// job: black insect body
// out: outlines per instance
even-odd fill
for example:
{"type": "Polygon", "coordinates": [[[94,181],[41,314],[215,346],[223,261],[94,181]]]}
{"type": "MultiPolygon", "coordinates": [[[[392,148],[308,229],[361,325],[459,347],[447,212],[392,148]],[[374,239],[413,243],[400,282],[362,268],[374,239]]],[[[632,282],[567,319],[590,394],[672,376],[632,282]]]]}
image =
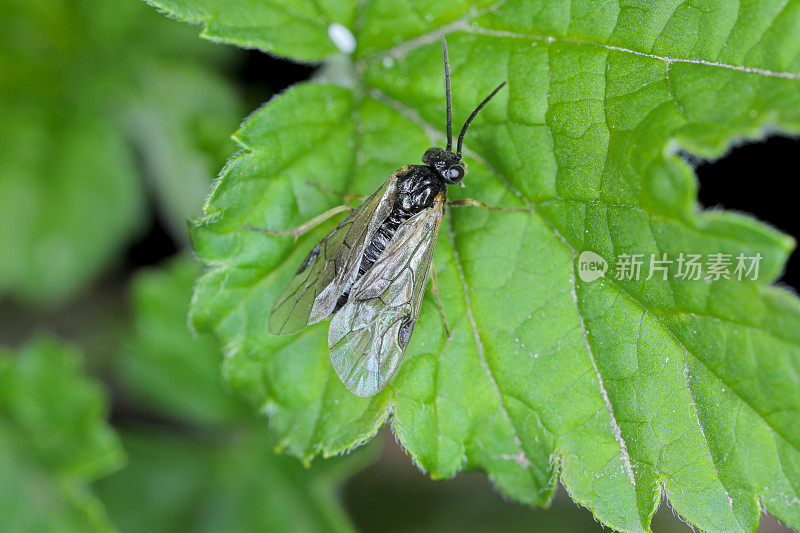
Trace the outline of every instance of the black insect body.
{"type": "Polygon", "coordinates": [[[371,396],[379,392],[389,381],[397,369],[418,317],[445,203],[447,185],[460,183],[465,174],[461,151],[464,136],[470,123],[481,109],[506,83],[499,86],[477,106],[465,123],[459,135],[455,153],[452,148],[450,79],[446,44],[443,38],[447,111],[447,148],[429,148],[422,157],[423,165],[407,165],[394,172],[390,178],[317,245],[313,248],[274,305],[269,318],[269,330],[276,334],[292,334],[333,314],[329,330],[329,347],[332,365],[345,386],[357,396],[371,396]]]}
{"type": "MultiPolygon", "coordinates": [[[[424,209],[429,208],[433,205],[434,200],[439,193],[445,195],[446,189],[445,183],[436,171],[428,165],[408,165],[396,171],[397,181],[397,186],[392,210],[388,217],[383,221],[365,249],[354,284],[369,270],[381,254],[401,224],[424,209]]],[[[337,312],[346,302],[349,296],[349,292],[345,292],[339,298],[333,312],[337,312]]]]}
{"type": "Polygon", "coordinates": [[[366,249],[359,268],[359,277],[366,273],[385,248],[400,225],[407,220],[424,209],[431,207],[436,196],[440,193],[444,194],[445,186],[439,177],[429,166],[417,165],[408,165],[397,172],[397,186],[396,195],[391,213],[378,229],[366,249]]]}

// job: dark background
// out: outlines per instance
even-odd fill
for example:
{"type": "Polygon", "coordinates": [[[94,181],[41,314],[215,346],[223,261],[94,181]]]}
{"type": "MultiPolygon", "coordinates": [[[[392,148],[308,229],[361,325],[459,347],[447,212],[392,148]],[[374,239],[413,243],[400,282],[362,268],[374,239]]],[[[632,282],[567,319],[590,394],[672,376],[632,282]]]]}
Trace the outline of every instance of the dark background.
{"type": "MultiPolygon", "coordinates": [[[[760,142],[747,144],[734,148],[720,160],[700,164],[695,168],[700,183],[699,202],[704,207],[717,207],[746,212],[792,236],[800,236],[800,220],[796,198],[793,193],[798,177],[798,154],[800,150],[800,139],[774,136],[760,142]]],[[[800,264],[795,251],[790,257],[780,283],[791,286],[796,290],[800,285],[800,264]]]]}

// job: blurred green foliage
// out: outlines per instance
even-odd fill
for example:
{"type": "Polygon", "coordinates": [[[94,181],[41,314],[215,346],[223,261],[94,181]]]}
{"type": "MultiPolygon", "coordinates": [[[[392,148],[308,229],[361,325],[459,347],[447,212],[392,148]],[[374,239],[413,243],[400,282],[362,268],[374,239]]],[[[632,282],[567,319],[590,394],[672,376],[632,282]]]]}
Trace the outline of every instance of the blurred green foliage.
{"type": "Polygon", "coordinates": [[[185,240],[184,219],[198,208],[210,178],[231,147],[227,137],[243,112],[236,93],[221,71],[233,59],[233,52],[198,40],[191,29],[171,23],[146,5],[132,0],[34,0],[28,1],[0,0],[0,189],[0,295],[7,292],[24,301],[42,304],[58,303],[74,294],[117,258],[146,223],[148,190],[174,236],[185,240]]]}
{"type": "Polygon", "coordinates": [[[82,374],[82,356],[74,349],[49,338],[39,338],[19,350],[0,349],[0,522],[4,531],[66,531],[105,530],[111,528],[101,505],[86,488],[88,483],[119,468],[125,458],[117,435],[107,423],[108,401],[100,386],[82,374]]]}
{"type": "Polygon", "coordinates": [[[160,531],[179,532],[210,532],[352,531],[353,527],[340,506],[334,488],[372,455],[358,455],[304,469],[294,458],[273,453],[270,439],[263,426],[260,430],[230,429],[229,434],[212,436],[189,432],[181,436],[170,435],[154,430],[129,430],[122,433],[123,442],[130,459],[126,469],[99,482],[96,488],[113,523],[123,532],[160,531]]]}

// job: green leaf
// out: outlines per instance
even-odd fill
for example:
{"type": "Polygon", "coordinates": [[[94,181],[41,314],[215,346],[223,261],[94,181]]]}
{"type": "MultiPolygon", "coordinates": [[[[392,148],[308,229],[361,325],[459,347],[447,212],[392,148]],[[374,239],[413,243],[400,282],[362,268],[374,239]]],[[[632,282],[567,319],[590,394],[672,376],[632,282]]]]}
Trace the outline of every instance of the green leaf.
{"type": "Polygon", "coordinates": [[[5,529],[13,531],[102,531],[110,529],[103,507],[87,489],[87,484],[119,468],[125,459],[116,434],[106,423],[107,402],[99,386],[82,374],[80,355],[74,350],[53,340],[39,339],[16,351],[0,349],[0,515],[5,529]]]}
{"type": "Polygon", "coordinates": [[[145,215],[145,187],[152,187],[165,218],[177,239],[185,239],[184,218],[193,213],[208,184],[208,175],[222,161],[221,148],[226,142],[225,130],[235,127],[239,111],[236,94],[213,67],[231,55],[198,43],[190,28],[180,28],[139,3],[117,0],[98,4],[87,0],[69,2],[0,0],[3,19],[0,23],[0,152],[0,292],[34,303],[56,303],[70,297],[111,264],[142,228],[145,215]]]}
{"type": "MultiPolygon", "coordinates": [[[[291,89],[252,116],[236,135],[243,151],[225,168],[192,232],[195,250],[211,268],[198,281],[192,311],[197,328],[215,332],[226,348],[225,373],[229,383],[269,413],[287,451],[304,458],[339,453],[371,438],[390,415],[395,433],[416,463],[436,478],[446,478],[466,468],[482,468],[503,493],[528,504],[547,504],[559,477],[575,501],[590,508],[604,524],[622,531],[646,531],[663,495],[684,519],[706,531],[756,530],[762,507],[792,527],[800,527],[800,301],[790,292],[774,286],[795,240],[747,216],[696,206],[697,181],[681,150],[705,158],[719,157],[735,140],[760,138],[766,130],[800,133],[800,4],[777,2],[722,2],[702,7],[656,1],[626,6],[582,0],[569,3],[510,0],[486,8],[465,3],[386,2],[366,2],[352,29],[358,44],[347,86],[305,84],[291,89]],[[453,336],[445,338],[433,298],[428,297],[400,370],[388,387],[373,399],[356,398],[342,387],[328,362],[326,322],[289,337],[270,336],[266,326],[270,307],[308,250],[336,221],[294,241],[245,230],[245,226],[276,229],[292,228],[340,202],[337,197],[305,184],[308,178],[345,193],[368,194],[402,164],[417,162],[428,145],[442,144],[443,86],[439,38],[449,36],[456,124],[502,79],[510,84],[481,114],[467,135],[467,189],[450,187],[450,198],[474,197],[490,205],[526,208],[526,213],[453,208],[446,213],[434,261],[444,308],[453,336]],[[726,254],[762,257],[757,281],[679,280],[674,262],[667,278],[580,281],[576,264],[582,251],[592,251],[613,266],[623,254],[726,254]]],[[[251,43],[298,58],[306,51],[281,52],[267,44],[273,33],[265,26],[251,43]]],[[[248,13],[248,4],[229,0],[216,11],[248,13]]]]}
{"type": "Polygon", "coordinates": [[[114,376],[123,383],[123,405],[145,406],[147,418],[167,421],[157,427],[129,424],[121,435],[130,459],[126,468],[94,485],[114,524],[123,531],[352,531],[352,526],[336,498],[336,487],[347,477],[373,460],[375,453],[366,450],[328,463],[305,467],[293,458],[274,454],[275,441],[267,430],[267,423],[224,389],[219,372],[221,356],[211,335],[189,332],[186,319],[193,281],[200,271],[200,264],[186,257],[177,257],[163,269],[142,272],[133,284],[134,331],[114,376]]]}

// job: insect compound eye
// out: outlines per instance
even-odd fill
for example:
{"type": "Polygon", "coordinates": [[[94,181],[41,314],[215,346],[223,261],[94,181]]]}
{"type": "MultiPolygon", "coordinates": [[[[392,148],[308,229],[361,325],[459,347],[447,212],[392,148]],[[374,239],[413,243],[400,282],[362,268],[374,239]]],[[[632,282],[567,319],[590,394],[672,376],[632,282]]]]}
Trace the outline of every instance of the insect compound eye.
{"type": "Polygon", "coordinates": [[[450,183],[456,183],[462,180],[465,174],[465,170],[463,166],[459,165],[454,165],[445,171],[445,179],[450,183]]]}

